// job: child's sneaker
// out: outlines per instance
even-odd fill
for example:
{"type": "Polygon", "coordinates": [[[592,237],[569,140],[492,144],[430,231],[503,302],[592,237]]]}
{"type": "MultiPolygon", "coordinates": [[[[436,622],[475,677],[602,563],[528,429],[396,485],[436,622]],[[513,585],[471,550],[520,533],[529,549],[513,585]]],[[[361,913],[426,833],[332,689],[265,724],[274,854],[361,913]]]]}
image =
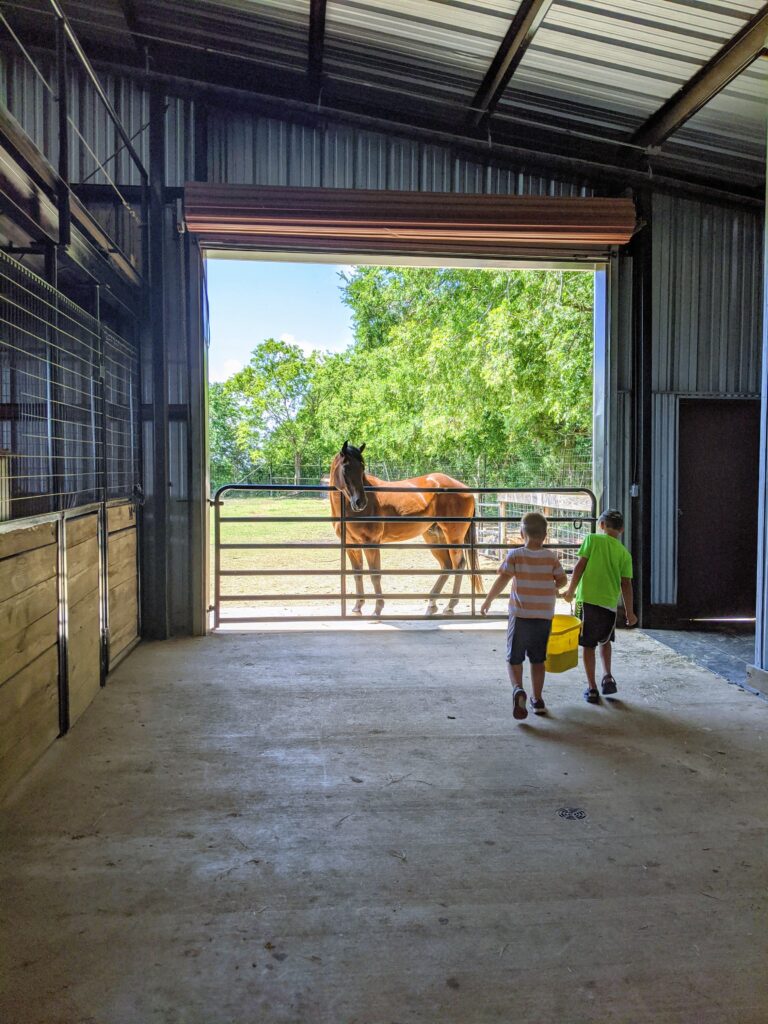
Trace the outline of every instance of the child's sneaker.
{"type": "Polygon", "coordinates": [[[603,676],[601,683],[601,690],[603,695],[611,695],[617,693],[617,685],[613,675],[607,674],[603,676]]]}
{"type": "Polygon", "coordinates": [[[513,717],[517,720],[521,720],[527,718],[528,712],[526,707],[527,695],[524,689],[520,687],[516,687],[513,692],[513,717]]]}
{"type": "Polygon", "coordinates": [[[584,697],[587,702],[591,704],[596,704],[600,703],[600,696],[599,691],[595,688],[587,688],[584,692],[584,697]]]}
{"type": "Polygon", "coordinates": [[[547,711],[545,703],[543,699],[531,699],[531,707],[535,714],[540,715],[544,715],[547,711]]]}

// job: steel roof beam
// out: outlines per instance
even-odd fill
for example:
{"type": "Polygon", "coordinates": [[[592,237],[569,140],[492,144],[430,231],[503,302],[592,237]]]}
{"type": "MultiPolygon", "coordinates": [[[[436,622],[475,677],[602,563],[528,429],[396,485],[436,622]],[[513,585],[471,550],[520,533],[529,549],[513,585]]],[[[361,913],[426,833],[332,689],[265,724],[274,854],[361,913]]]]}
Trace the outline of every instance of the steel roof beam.
{"type": "Polygon", "coordinates": [[[630,141],[643,147],[657,146],[662,143],[765,52],[768,41],[768,2],[718,52],[661,107],[634,132],[630,141]]]}
{"type": "Polygon", "coordinates": [[[471,110],[471,122],[476,125],[484,118],[491,115],[550,8],[554,0],[523,0],[473,100],[471,110]]]}
{"type": "Polygon", "coordinates": [[[325,26],[327,0],[310,0],[310,15],[308,61],[307,71],[311,95],[316,98],[320,91],[324,52],[325,26]]]}

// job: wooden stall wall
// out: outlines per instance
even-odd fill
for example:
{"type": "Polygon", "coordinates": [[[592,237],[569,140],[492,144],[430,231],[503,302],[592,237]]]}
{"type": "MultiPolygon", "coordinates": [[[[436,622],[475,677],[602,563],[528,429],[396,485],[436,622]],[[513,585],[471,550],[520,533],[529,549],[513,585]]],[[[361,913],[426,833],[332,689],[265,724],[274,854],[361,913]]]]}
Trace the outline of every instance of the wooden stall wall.
{"type": "Polygon", "coordinates": [[[60,733],[59,715],[57,522],[50,522],[0,535],[0,799],[21,778],[60,733]]]}
{"type": "Polygon", "coordinates": [[[107,508],[108,540],[108,573],[109,641],[109,665],[113,668],[129,650],[138,637],[138,580],[136,511],[133,504],[124,504],[107,508]]]}
{"type": "Polygon", "coordinates": [[[68,625],[68,667],[69,725],[74,725],[99,691],[101,684],[101,644],[102,640],[100,612],[100,560],[97,512],[68,521],[66,528],[66,558],[68,625]]]}
{"type": "Polygon", "coordinates": [[[137,514],[132,503],[104,507],[106,575],[103,566],[99,510],[58,515],[49,521],[0,532],[0,800],[4,799],[62,731],[77,724],[104,682],[104,664],[113,666],[128,654],[138,640],[137,514]],[[59,622],[66,622],[66,644],[59,644],[59,622]],[[104,648],[104,625],[109,625],[109,659],[104,648]]]}

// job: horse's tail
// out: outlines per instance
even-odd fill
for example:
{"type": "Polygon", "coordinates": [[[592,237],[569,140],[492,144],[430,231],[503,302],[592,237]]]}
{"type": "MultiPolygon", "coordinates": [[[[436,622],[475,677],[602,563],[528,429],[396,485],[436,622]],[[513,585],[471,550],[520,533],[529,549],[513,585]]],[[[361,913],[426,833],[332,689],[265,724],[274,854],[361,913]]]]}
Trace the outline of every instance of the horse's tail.
{"type": "Polygon", "coordinates": [[[476,543],[476,525],[474,521],[470,525],[471,546],[469,554],[472,587],[473,593],[482,595],[484,592],[484,586],[482,578],[480,574],[478,557],[476,543]]]}

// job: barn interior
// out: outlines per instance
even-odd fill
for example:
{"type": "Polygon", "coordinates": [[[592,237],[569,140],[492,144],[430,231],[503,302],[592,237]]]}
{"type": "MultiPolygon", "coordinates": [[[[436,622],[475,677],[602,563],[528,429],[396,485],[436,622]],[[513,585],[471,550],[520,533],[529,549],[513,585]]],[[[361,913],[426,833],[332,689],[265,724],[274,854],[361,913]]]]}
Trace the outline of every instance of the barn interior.
{"type": "Polygon", "coordinates": [[[0,6],[0,792],[3,805],[2,1017],[18,1024],[84,1021],[655,1021],[764,1021],[765,725],[768,661],[765,188],[768,5],[757,1],[483,0],[467,3],[312,0],[14,0],[0,6]],[[206,257],[249,253],[283,259],[480,261],[490,266],[579,267],[595,275],[593,492],[598,506],[625,509],[641,630],[619,637],[619,698],[594,709],[581,703],[579,674],[553,681],[550,720],[517,727],[510,718],[498,627],[473,623],[283,623],[245,636],[210,631],[206,257]]]}

